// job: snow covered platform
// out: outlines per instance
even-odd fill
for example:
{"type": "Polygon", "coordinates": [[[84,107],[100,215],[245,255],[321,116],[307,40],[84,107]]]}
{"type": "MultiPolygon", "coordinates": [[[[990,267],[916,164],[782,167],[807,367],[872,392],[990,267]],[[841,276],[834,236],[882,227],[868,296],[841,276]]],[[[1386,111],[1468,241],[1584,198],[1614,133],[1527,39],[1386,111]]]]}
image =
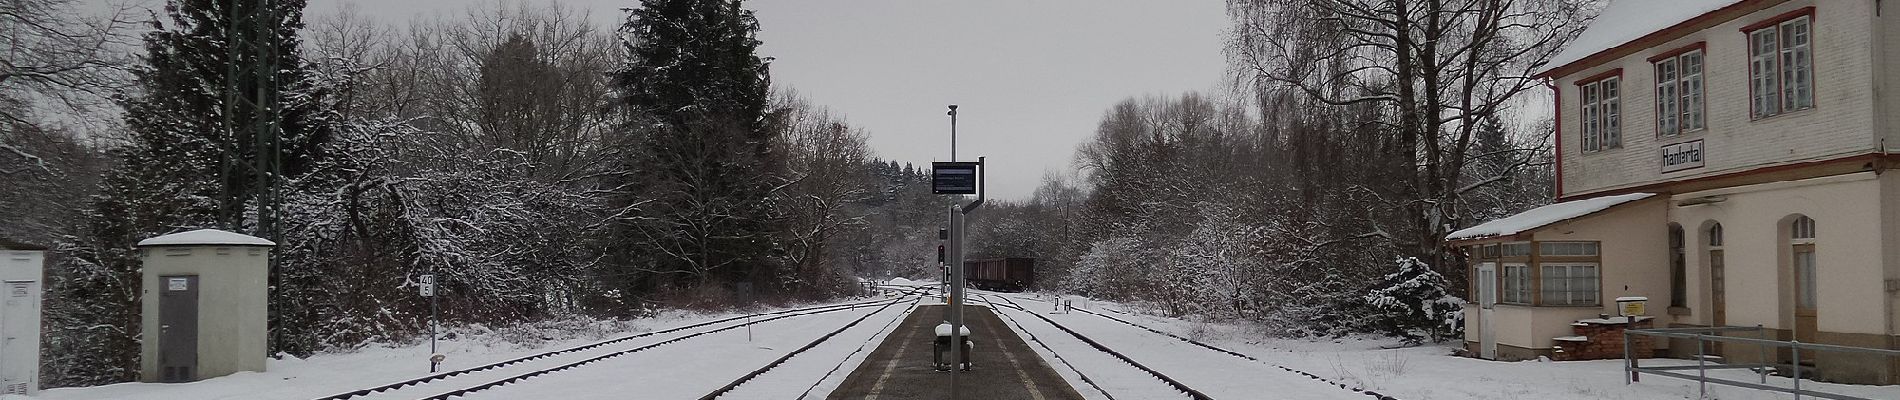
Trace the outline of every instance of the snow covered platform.
{"type": "MultiPolygon", "coordinates": [[[[987,308],[967,305],[964,313],[975,345],[971,355],[972,369],[957,377],[962,398],[977,399],[1083,399],[1081,395],[1058,374],[1024,341],[987,308]]],[[[932,349],[936,327],[941,321],[945,305],[919,307],[868,356],[828,398],[833,399],[950,399],[950,373],[933,370],[932,349]]]]}

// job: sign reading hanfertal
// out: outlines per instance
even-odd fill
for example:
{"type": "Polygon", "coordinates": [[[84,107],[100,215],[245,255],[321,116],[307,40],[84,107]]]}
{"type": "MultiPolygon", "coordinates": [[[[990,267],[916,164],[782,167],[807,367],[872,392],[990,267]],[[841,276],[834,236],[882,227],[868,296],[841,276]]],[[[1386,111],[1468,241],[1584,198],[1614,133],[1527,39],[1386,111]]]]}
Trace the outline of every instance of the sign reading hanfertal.
{"type": "Polygon", "coordinates": [[[947,194],[960,195],[977,193],[978,177],[978,162],[934,162],[932,166],[933,186],[933,194],[947,194]]]}
{"type": "Polygon", "coordinates": [[[1661,172],[1665,173],[1704,167],[1704,148],[1702,139],[1687,142],[1665,145],[1661,147],[1661,172]]]}

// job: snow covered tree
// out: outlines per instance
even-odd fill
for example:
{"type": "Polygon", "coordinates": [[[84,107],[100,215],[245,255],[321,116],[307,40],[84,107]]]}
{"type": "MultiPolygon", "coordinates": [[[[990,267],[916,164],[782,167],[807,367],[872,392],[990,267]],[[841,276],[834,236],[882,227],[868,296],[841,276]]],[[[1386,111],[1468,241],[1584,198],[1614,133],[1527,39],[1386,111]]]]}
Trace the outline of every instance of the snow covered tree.
{"type": "Polygon", "coordinates": [[[1446,279],[1416,258],[1402,258],[1395,261],[1399,270],[1387,275],[1364,296],[1364,301],[1378,312],[1374,325],[1384,333],[1405,339],[1409,344],[1418,344],[1428,339],[1436,341],[1459,336],[1463,325],[1457,322],[1463,301],[1447,294],[1446,279]]]}
{"type": "Polygon", "coordinates": [[[1192,293],[1198,296],[1196,300],[1210,317],[1237,318],[1256,308],[1254,301],[1258,300],[1256,280],[1263,274],[1265,261],[1255,244],[1265,238],[1264,229],[1246,223],[1231,206],[1215,203],[1202,203],[1197,206],[1202,211],[1202,218],[1195,228],[1171,254],[1172,261],[1192,272],[1192,293]]]}
{"type": "Polygon", "coordinates": [[[1419,0],[1230,0],[1228,9],[1236,32],[1229,38],[1229,51],[1236,69],[1250,71],[1243,83],[1258,96],[1262,115],[1277,115],[1267,107],[1288,103],[1308,105],[1302,112],[1325,107],[1330,113],[1292,113],[1287,119],[1312,121],[1307,116],[1372,111],[1347,121],[1370,147],[1357,150],[1375,157],[1360,168],[1384,171],[1379,181],[1366,182],[1360,189],[1378,194],[1378,207],[1397,211],[1401,219],[1384,222],[1383,234],[1374,237],[1443,271],[1459,271],[1442,240],[1454,228],[1471,222],[1462,202],[1476,150],[1474,142],[1488,118],[1507,116],[1523,95],[1539,88],[1538,80],[1527,79],[1583,27],[1582,9],[1592,0],[1511,0],[1489,1],[1419,0]]]}
{"type": "Polygon", "coordinates": [[[782,95],[775,106],[784,117],[782,151],[787,156],[787,173],[792,181],[773,201],[786,217],[780,237],[789,269],[787,278],[795,292],[814,295],[835,294],[848,287],[851,275],[842,259],[846,255],[838,249],[849,244],[840,241],[865,225],[863,211],[852,206],[869,198],[875,191],[868,166],[869,154],[866,133],[849,125],[826,110],[788,93],[782,95]]]}
{"type": "MultiPolygon", "coordinates": [[[[329,132],[318,106],[323,94],[311,89],[298,50],[303,0],[273,2],[274,10],[256,9],[262,3],[233,0],[177,0],[166,5],[166,23],[154,22],[157,30],[145,35],[146,63],[133,70],[139,94],[123,101],[130,138],[115,152],[120,164],[106,176],[99,195],[88,205],[88,232],[63,247],[73,254],[49,281],[49,313],[57,315],[49,329],[55,332],[52,350],[66,356],[52,366],[57,384],[101,383],[136,379],[138,346],[139,263],[133,245],[140,239],[190,228],[211,227],[248,231],[257,216],[244,210],[262,200],[259,172],[249,167],[255,158],[267,156],[281,160],[284,175],[298,177],[312,169],[329,132]],[[275,73],[279,98],[259,98],[255,76],[232,76],[232,65],[260,62],[250,53],[229,47],[254,45],[274,46],[279,53],[275,73]],[[261,113],[262,107],[272,107],[281,117],[279,146],[258,147],[249,127],[261,113]],[[278,19],[262,24],[237,24],[230,19],[231,13],[271,15],[278,19]],[[242,99],[242,105],[226,106],[229,99],[242,99]]],[[[272,319],[273,330],[281,327],[282,320],[272,319]]]]}

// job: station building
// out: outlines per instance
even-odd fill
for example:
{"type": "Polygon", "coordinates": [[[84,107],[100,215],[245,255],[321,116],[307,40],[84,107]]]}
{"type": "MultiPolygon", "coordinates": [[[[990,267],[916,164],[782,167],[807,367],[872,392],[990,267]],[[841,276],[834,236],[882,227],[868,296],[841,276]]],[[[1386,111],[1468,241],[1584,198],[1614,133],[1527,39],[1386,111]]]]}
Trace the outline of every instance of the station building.
{"type": "MultiPolygon", "coordinates": [[[[1873,348],[1898,349],[1900,345],[1900,188],[1900,110],[1900,2],[1872,0],[1616,0],[1539,74],[1555,91],[1557,150],[1555,204],[1452,233],[1447,241],[1468,254],[1473,303],[1465,305],[1467,349],[1493,359],[1561,358],[1561,349],[1586,347],[1599,338],[1574,334],[1594,321],[1627,323],[1629,327],[1761,326],[1766,338],[1873,348]],[[1618,314],[1614,298],[1647,297],[1648,318],[1604,321],[1618,314]]],[[[1900,384],[1900,359],[1824,353],[1802,360],[1823,381],[1900,384]]],[[[1709,350],[1729,360],[1789,359],[1785,353],[1729,345],[1709,350]]],[[[1659,342],[1639,345],[1660,355],[1694,354],[1694,344],[1659,342]]]]}

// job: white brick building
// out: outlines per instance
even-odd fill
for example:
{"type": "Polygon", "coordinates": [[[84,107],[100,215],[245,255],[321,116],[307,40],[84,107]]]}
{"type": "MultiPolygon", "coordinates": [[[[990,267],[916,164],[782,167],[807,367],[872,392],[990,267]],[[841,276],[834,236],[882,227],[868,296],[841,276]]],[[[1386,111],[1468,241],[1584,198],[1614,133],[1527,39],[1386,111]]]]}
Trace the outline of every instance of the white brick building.
{"type": "MultiPolygon", "coordinates": [[[[1615,2],[1540,75],[1556,90],[1558,123],[1557,201],[1539,225],[1488,224],[1452,234],[1451,241],[1472,254],[1473,294],[1489,290],[1494,304],[1468,304],[1467,342],[1499,359],[1550,355],[1573,321],[1616,312],[1604,299],[1647,296],[1656,326],[1762,326],[1783,339],[1891,349],[1900,341],[1900,175],[1885,173],[1900,162],[1900,93],[1900,1],[1864,0],[1621,0],[1615,2]],[[1597,210],[1569,202],[1636,194],[1597,210]],[[1545,254],[1587,247],[1587,253],[1545,254]]],[[[1900,384],[1900,367],[1892,360],[1823,355],[1814,365],[1825,380],[1900,384]]],[[[1730,348],[1730,359],[1745,359],[1750,354],[1730,348]]]]}

